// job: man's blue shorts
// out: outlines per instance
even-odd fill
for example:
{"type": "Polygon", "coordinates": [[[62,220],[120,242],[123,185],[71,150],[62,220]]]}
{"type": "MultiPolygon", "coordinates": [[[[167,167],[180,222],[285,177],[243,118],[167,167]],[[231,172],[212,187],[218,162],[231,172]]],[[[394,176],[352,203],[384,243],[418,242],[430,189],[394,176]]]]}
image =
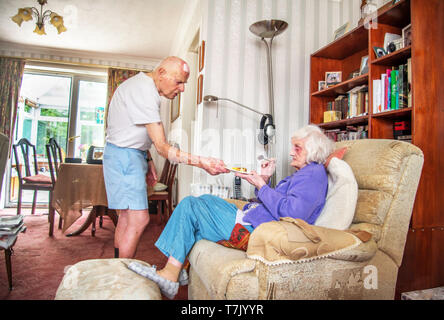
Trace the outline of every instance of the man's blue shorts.
{"type": "Polygon", "coordinates": [[[147,188],[146,181],[146,175],[148,167],[147,158],[147,153],[138,149],[128,148],[122,148],[110,143],[106,143],[103,158],[103,170],[106,190],[108,203],[108,208],[113,209],[120,209],[143,210],[148,208],[147,188]]]}

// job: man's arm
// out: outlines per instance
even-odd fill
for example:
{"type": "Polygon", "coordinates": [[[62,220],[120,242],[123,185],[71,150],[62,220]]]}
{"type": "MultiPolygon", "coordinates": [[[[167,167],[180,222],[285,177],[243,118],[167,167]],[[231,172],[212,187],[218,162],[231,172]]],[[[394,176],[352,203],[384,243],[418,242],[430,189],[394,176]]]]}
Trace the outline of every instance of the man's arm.
{"type": "Polygon", "coordinates": [[[211,158],[196,156],[178,149],[168,144],[166,139],[162,122],[146,124],[145,126],[150,137],[158,153],[163,157],[170,160],[171,162],[182,163],[204,169],[205,170],[212,175],[229,172],[229,170],[225,168],[223,161],[211,158]]]}

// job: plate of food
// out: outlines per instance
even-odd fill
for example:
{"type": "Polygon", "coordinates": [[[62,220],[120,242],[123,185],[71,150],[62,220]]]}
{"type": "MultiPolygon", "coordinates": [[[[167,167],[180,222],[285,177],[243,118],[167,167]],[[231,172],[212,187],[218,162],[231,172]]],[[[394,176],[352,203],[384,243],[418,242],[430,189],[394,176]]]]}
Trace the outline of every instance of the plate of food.
{"type": "Polygon", "coordinates": [[[225,167],[232,172],[246,174],[251,174],[251,172],[248,172],[246,168],[238,167],[225,167]]]}

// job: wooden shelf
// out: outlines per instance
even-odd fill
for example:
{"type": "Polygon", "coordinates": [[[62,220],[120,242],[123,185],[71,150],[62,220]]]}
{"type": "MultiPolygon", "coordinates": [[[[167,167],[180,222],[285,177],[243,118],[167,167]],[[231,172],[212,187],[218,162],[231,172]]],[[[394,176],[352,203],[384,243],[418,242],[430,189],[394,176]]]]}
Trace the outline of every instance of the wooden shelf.
{"type": "Polygon", "coordinates": [[[318,124],[319,127],[327,130],[330,129],[334,129],[348,126],[349,125],[357,125],[361,124],[362,125],[366,125],[368,122],[369,117],[368,115],[364,115],[364,116],[353,117],[353,118],[341,120],[318,124]]]}
{"type": "Polygon", "coordinates": [[[378,12],[377,23],[386,24],[397,27],[401,28],[409,24],[411,20],[410,13],[410,0],[403,0],[392,6],[385,6],[378,12]]]}
{"type": "Polygon", "coordinates": [[[343,35],[343,36],[312,54],[313,57],[317,57],[333,59],[341,60],[356,53],[365,49],[368,47],[368,30],[362,25],[361,25],[343,35]]]}
{"type": "Polygon", "coordinates": [[[381,57],[371,62],[372,65],[385,65],[389,66],[402,64],[407,62],[407,59],[411,57],[411,46],[410,46],[403,48],[389,54],[381,57]]]}
{"type": "Polygon", "coordinates": [[[383,119],[381,118],[391,119],[395,119],[405,117],[409,117],[411,116],[412,108],[410,107],[411,108],[406,108],[395,110],[385,111],[371,115],[372,118],[378,118],[383,119]]]}
{"type": "Polygon", "coordinates": [[[312,96],[317,97],[334,97],[338,95],[339,94],[344,94],[355,87],[361,85],[368,84],[368,73],[367,73],[340,83],[336,85],[323,90],[312,93],[312,96]]]}

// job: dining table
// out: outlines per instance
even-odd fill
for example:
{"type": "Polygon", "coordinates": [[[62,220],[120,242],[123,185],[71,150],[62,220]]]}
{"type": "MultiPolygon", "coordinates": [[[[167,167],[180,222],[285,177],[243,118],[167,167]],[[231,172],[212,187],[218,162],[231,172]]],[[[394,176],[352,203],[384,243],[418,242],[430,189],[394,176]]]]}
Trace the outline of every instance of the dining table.
{"type": "Polygon", "coordinates": [[[65,233],[82,215],[84,208],[93,207],[81,227],[77,230],[66,235],[69,236],[76,236],[82,233],[92,224],[92,236],[95,236],[96,226],[96,218],[106,215],[111,219],[115,226],[117,225],[118,217],[115,210],[108,209],[108,205],[104,180],[102,164],[74,163],[61,163],[58,170],[57,178],[53,192],[52,205],[59,214],[62,219],[62,232],[65,233]]]}

